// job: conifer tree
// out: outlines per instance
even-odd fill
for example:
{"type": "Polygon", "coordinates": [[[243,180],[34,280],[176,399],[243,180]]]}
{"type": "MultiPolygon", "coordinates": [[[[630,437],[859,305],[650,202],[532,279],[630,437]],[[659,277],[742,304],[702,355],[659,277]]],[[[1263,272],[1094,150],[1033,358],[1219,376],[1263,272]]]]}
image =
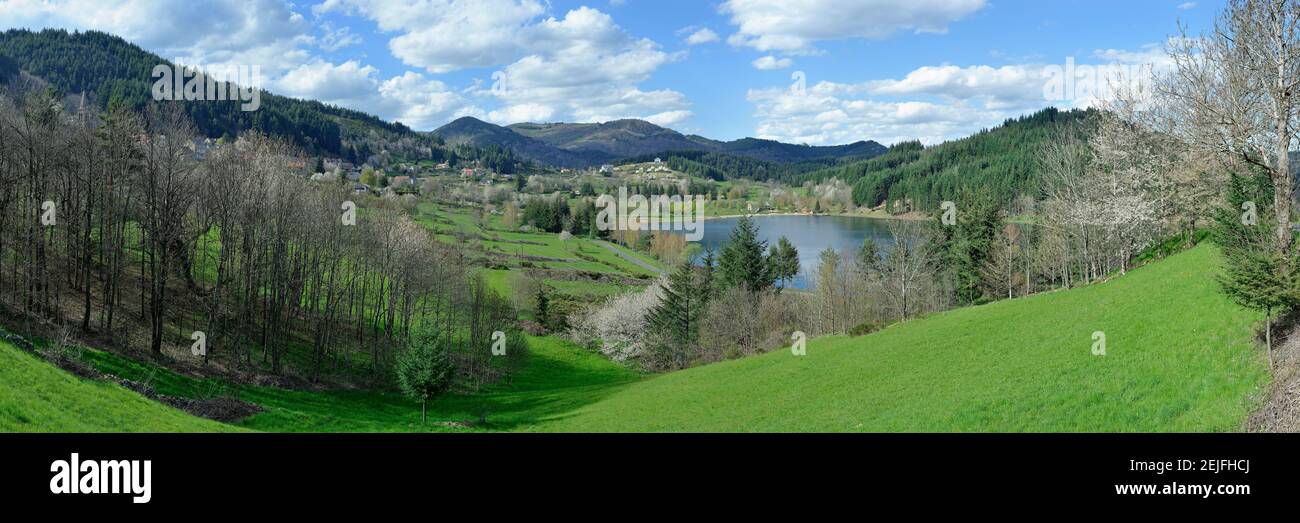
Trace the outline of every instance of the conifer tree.
{"type": "Polygon", "coordinates": [[[740,218],[719,258],[719,277],[722,289],[743,287],[752,292],[764,291],[772,286],[773,280],[768,261],[764,255],[767,246],[765,241],[759,240],[757,226],[750,217],[746,216],[740,218]]]}

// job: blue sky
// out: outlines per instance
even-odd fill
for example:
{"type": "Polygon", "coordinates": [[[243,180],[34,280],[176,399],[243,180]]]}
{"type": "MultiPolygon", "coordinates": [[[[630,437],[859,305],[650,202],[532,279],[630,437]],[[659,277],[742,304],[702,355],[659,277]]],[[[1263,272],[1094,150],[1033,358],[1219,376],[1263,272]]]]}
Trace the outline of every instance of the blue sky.
{"type": "Polygon", "coordinates": [[[277,93],[322,100],[397,120],[426,131],[465,114],[502,124],[524,121],[600,121],[628,117],[643,118],[681,131],[722,139],[756,136],[793,142],[831,144],[871,139],[886,143],[915,138],[930,143],[956,138],[1048,105],[1079,106],[1097,103],[1092,92],[1050,99],[1042,92],[1047,68],[1073,62],[1080,65],[1160,66],[1160,45],[1176,32],[1180,20],[1196,33],[1211,23],[1223,2],[1163,0],[717,0],[597,0],[333,0],[287,3],[281,0],[212,1],[181,9],[164,0],[0,0],[0,27],[55,27],[111,31],[163,56],[199,65],[259,65],[265,87],[277,93]]]}

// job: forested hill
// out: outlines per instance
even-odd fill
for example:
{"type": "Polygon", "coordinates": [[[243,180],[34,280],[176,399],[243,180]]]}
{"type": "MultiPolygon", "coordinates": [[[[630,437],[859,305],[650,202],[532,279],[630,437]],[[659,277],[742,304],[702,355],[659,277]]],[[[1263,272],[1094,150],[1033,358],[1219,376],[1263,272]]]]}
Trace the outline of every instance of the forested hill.
{"type": "MultiPolygon", "coordinates": [[[[239,101],[181,102],[199,130],[208,137],[234,136],[250,129],[289,139],[311,153],[342,157],[359,163],[382,150],[409,156],[445,156],[448,152],[437,139],[411,130],[401,123],[387,122],[375,116],[322,103],[279,96],[263,91],[257,111],[241,111],[239,101]]],[[[97,31],[79,32],[47,29],[42,31],[14,30],[0,32],[0,82],[5,81],[7,69],[15,67],[43,80],[60,93],[66,95],[88,94],[91,102],[101,110],[117,101],[137,110],[152,101],[153,67],[170,62],[119,37],[97,31]]],[[[483,151],[465,151],[472,156],[483,151]]]]}
{"type": "Polygon", "coordinates": [[[963,187],[985,188],[1002,201],[1008,202],[1020,195],[1038,196],[1042,190],[1037,176],[1038,158],[1042,144],[1057,137],[1068,127],[1086,137],[1089,126],[1085,123],[1095,116],[1095,110],[1075,110],[1065,111],[1049,108],[1030,115],[1008,120],[996,128],[985,130],[968,137],[928,147],[914,141],[895,144],[885,154],[863,161],[814,171],[798,176],[798,181],[818,181],[837,178],[853,186],[853,197],[856,205],[876,206],[886,202],[911,201],[910,210],[933,210],[943,200],[954,200],[963,187]]]}

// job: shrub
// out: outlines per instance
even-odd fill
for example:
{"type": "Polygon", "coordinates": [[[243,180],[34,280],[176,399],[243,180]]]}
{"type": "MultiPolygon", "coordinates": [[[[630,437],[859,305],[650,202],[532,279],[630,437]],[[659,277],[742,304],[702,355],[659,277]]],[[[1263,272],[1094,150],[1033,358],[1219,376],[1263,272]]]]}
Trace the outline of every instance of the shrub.
{"type": "Polygon", "coordinates": [[[851,328],[848,333],[851,336],[856,337],[872,333],[882,329],[885,325],[875,322],[868,321],[859,324],[851,328]]]}
{"type": "Polygon", "coordinates": [[[605,356],[616,362],[627,362],[639,359],[645,349],[647,324],[646,318],[652,308],[660,301],[662,282],[657,282],[646,289],[623,294],[574,315],[571,319],[570,337],[576,342],[590,348],[599,348],[605,356]]]}

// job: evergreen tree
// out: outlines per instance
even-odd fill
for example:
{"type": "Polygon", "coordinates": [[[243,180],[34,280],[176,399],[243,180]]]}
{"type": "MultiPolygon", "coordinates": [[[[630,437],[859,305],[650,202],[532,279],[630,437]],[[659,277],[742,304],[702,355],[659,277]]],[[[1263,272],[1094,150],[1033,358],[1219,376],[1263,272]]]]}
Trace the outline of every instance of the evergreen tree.
{"type": "Polygon", "coordinates": [[[716,284],[715,280],[716,270],[716,260],[714,252],[712,248],[707,248],[701,260],[701,269],[700,288],[706,299],[712,299],[716,294],[716,284]]]}
{"type": "Polygon", "coordinates": [[[706,298],[696,277],[695,267],[690,262],[683,262],[669,275],[667,283],[663,288],[661,301],[648,313],[647,322],[656,339],[650,346],[655,368],[681,368],[686,366],[694,356],[699,333],[699,324],[706,298]]]}
{"type": "Polygon", "coordinates": [[[772,272],[772,276],[784,287],[789,280],[791,280],[799,274],[801,268],[797,248],[783,235],[778,240],[776,245],[771,246],[768,257],[772,272]]]}
{"type": "Polygon", "coordinates": [[[1258,171],[1249,175],[1231,175],[1225,205],[1216,212],[1214,236],[1224,259],[1224,271],[1219,280],[1223,292],[1238,304],[1265,313],[1265,336],[1270,365],[1272,367],[1271,340],[1272,318],[1277,314],[1286,312],[1300,303],[1300,293],[1297,288],[1296,260],[1282,260],[1275,247],[1276,237],[1272,232],[1273,214],[1273,187],[1267,172],[1258,171]]]}
{"type": "Polygon", "coordinates": [[[763,291],[771,287],[774,280],[767,260],[764,255],[767,246],[765,241],[759,240],[757,226],[750,217],[746,216],[740,218],[719,258],[719,277],[721,288],[743,287],[753,292],[763,291]]]}
{"type": "Polygon", "coordinates": [[[983,296],[983,279],[981,271],[989,258],[995,236],[1003,224],[1003,213],[989,192],[985,190],[967,190],[962,191],[956,202],[956,223],[951,225],[940,224],[941,213],[936,214],[933,239],[941,265],[953,280],[958,303],[969,304],[983,296]]]}
{"type": "Polygon", "coordinates": [[[410,398],[421,402],[422,423],[426,420],[426,409],[427,401],[446,391],[450,387],[455,368],[447,349],[444,338],[428,327],[422,326],[416,329],[408,342],[406,349],[398,357],[396,371],[398,384],[403,393],[410,398]]]}

